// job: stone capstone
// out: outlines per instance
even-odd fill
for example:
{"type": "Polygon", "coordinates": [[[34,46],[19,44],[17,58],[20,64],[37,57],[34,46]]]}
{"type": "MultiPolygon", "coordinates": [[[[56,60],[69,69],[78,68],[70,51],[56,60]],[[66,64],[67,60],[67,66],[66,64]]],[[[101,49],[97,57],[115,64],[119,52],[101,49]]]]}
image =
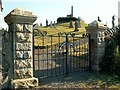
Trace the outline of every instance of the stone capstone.
{"type": "Polygon", "coordinates": [[[10,14],[15,15],[30,16],[32,16],[32,12],[29,11],[25,9],[21,8],[16,8],[10,12],[10,14]]]}
{"type": "Polygon", "coordinates": [[[37,16],[31,14],[33,13],[24,9],[17,8],[13,10],[5,17],[5,22],[8,24],[15,23],[13,22],[18,23],[28,23],[32,24],[37,18],[37,16]]]}

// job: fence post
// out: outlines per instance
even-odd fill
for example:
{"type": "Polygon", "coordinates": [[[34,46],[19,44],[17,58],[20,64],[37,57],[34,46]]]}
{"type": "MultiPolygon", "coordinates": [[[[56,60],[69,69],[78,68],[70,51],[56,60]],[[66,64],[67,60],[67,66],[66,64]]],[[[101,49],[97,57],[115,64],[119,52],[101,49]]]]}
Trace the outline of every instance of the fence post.
{"type": "Polygon", "coordinates": [[[32,12],[18,8],[16,8],[8,14],[5,18],[5,22],[8,24],[9,28],[10,35],[11,41],[10,46],[12,51],[10,55],[11,55],[11,60],[9,61],[10,69],[8,73],[8,78],[11,84],[11,88],[28,88],[38,86],[38,79],[34,77],[33,76],[33,27],[32,29],[34,21],[38,18],[36,16],[32,15],[32,12]]]}
{"type": "Polygon", "coordinates": [[[34,30],[33,28],[32,40],[33,42],[33,46],[32,44],[33,48],[32,49],[33,53],[32,51],[33,56],[32,54],[33,58],[33,76],[35,76],[35,57],[34,59],[35,50],[34,37],[34,33],[35,35],[34,30]]]}
{"type": "Polygon", "coordinates": [[[98,71],[100,70],[99,65],[99,63],[103,58],[105,51],[105,39],[104,41],[105,37],[105,33],[104,35],[105,30],[109,29],[108,28],[106,25],[99,21],[96,21],[95,19],[95,21],[89,24],[88,25],[86,28],[87,32],[89,35],[89,51],[90,49],[89,54],[90,55],[89,58],[90,59],[89,66],[90,64],[89,68],[90,66],[89,70],[98,71]]]}
{"type": "Polygon", "coordinates": [[[66,34],[66,76],[68,73],[69,65],[68,56],[69,52],[68,51],[69,47],[68,46],[68,34],[66,34]]]}
{"type": "Polygon", "coordinates": [[[91,62],[91,43],[92,45],[91,40],[91,35],[89,33],[88,36],[89,40],[88,38],[89,50],[89,70],[90,72],[92,67],[91,62]]]}

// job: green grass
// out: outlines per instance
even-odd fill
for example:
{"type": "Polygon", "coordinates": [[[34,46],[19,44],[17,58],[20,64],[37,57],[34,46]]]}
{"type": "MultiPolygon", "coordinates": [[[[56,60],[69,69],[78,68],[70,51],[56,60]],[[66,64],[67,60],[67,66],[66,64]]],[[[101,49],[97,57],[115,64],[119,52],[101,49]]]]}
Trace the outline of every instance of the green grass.
{"type": "MultiPolygon", "coordinates": [[[[69,28],[69,22],[65,23],[58,23],[56,24],[56,28],[44,27],[40,27],[36,29],[38,30],[34,30],[36,34],[38,31],[42,32],[46,31],[47,33],[47,35],[58,35],[59,32],[67,32],[65,33],[69,32],[73,32],[74,31],[74,27],[73,28],[69,28]]],[[[86,31],[85,26],[86,28],[87,24],[83,22],[81,22],[81,28],[77,28],[80,30],[77,32],[75,32],[76,35],[81,36],[83,32],[84,34],[86,31]]],[[[44,37],[39,36],[35,36],[34,38],[35,44],[33,45],[37,46],[42,44],[42,38],[44,37]]],[[[47,38],[46,36],[45,38],[44,42],[45,41],[44,45],[50,45],[50,41],[49,43],[50,40],[50,37],[47,38]]],[[[57,37],[53,39],[53,43],[56,44],[58,43],[58,38],[57,37]]],[[[64,42],[65,40],[65,38],[61,38],[61,42],[64,42]]],[[[74,26],[74,22],[73,21],[73,26],[74,26]]]]}

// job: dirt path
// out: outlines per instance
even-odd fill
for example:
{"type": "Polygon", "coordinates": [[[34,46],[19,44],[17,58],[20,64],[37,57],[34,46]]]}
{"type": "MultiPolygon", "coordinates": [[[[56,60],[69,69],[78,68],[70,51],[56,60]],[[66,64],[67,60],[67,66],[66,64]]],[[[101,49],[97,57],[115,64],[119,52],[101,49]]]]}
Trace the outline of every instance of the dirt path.
{"type": "Polygon", "coordinates": [[[120,89],[120,84],[119,86],[120,82],[119,81],[115,81],[111,82],[113,81],[109,81],[114,79],[112,78],[109,80],[108,80],[107,76],[105,76],[98,74],[90,72],[80,71],[82,72],[73,73],[66,76],[65,75],[48,78],[42,79],[40,81],[40,87],[43,88],[103,88],[108,87],[117,88],[119,87],[120,89]]]}

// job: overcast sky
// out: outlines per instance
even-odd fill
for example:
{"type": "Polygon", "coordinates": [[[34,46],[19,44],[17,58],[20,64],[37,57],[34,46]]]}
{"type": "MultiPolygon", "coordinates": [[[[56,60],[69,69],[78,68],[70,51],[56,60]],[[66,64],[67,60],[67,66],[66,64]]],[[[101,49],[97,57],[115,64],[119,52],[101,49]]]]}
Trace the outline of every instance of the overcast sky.
{"type": "Polygon", "coordinates": [[[2,0],[3,4],[3,9],[4,7],[2,14],[2,24],[3,28],[6,28],[7,26],[4,21],[4,17],[12,10],[15,8],[24,8],[33,12],[33,14],[38,16],[37,21],[34,23],[43,23],[41,24],[45,25],[45,21],[47,18],[49,22],[52,21],[56,21],[58,17],[64,17],[69,14],[71,13],[71,7],[73,4],[73,12],[74,17],[78,17],[80,16],[86,23],[90,23],[95,20],[97,20],[98,15],[99,16],[101,20],[105,23],[107,22],[109,27],[111,27],[112,23],[111,24],[112,18],[113,14],[114,15],[118,16],[118,1],[120,0],[2,0]]]}

